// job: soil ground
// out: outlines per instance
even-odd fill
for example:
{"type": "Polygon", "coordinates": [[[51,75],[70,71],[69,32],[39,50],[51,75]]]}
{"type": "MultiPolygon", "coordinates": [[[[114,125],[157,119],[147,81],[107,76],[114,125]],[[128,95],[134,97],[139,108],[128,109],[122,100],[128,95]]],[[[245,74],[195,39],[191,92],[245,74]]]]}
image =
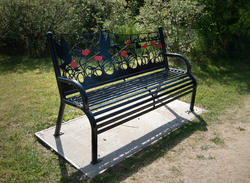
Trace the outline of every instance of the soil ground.
{"type": "Polygon", "coordinates": [[[149,165],[140,169],[132,176],[127,178],[122,182],[132,182],[155,183],[159,182],[182,183],[250,183],[250,95],[248,95],[239,107],[228,110],[222,115],[220,116],[219,123],[210,125],[208,126],[206,131],[193,133],[189,138],[188,137],[166,153],[167,155],[156,160],[149,165]]]}

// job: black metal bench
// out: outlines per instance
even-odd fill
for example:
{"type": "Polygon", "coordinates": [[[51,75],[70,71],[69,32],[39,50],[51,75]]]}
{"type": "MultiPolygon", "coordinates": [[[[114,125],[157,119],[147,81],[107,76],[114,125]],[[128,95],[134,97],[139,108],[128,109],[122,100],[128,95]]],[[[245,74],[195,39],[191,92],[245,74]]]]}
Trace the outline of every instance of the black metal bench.
{"type": "Polygon", "coordinates": [[[92,165],[98,162],[97,154],[98,146],[98,134],[99,134],[164,105],[182,96],[192,93],[190,108],[192,112],[194,106],[196,91],[196,82],[194,78],[191,74],[191,67],[189,62],[184,56],[174,53],[167,53],[162,28],[159,28],[157,32],[153,32],[144,34],[133,34],[129,35],[123,34],[116,34],[103,31],[99,31],[93,34],[56,34],[54,35],[50,32],[46,33],[52,58],[57,82],[61,99],[60,107],[55,132],[55,136],[60,135],[60,131],[65,104],[69,104],[82,110],[88,118],[91,126],[92,140],[92,165]],[[186,65],[186,70],[175,69],[168,66],[168,57],[173,57],[180,58],[186,65]]]}

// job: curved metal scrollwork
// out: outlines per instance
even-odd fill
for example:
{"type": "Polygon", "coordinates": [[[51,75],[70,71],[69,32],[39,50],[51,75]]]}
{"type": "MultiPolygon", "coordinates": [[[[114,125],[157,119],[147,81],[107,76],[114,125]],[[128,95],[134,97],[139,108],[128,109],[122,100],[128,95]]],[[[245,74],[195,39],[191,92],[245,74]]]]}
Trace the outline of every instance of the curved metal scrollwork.
{"type": "Polygon", "coordinates": [[[113,78],[130,74],[145,69],[164,65],[161,53],[162,46],[160,41],[160,37],[158,32],[143,34],[133,34],[129,35],[123,34],[114,34],[112,33],[100,31],[91,35],[68,35],[70,34],[59,35],[56,44],[56,48],[57,54],[61,61],[60,66],[63,76],[74,79],[86,85],[92,84],[95,82],[102,82],[113,78]]]}

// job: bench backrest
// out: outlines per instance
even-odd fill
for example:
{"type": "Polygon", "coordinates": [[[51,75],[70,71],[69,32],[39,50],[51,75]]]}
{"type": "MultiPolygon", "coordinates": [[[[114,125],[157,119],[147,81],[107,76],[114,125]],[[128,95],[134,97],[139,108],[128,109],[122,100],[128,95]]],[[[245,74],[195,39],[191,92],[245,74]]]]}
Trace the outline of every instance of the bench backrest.
{"type": "Polygon", "coordinates": [[[84,89],[88,89],[114,81],[130,77],[142,73],[148,72],[163,67],[168,68],[167,59],[165,56],[166,48],[162,28],[159,28],[157,32],[154,32],[142,34],[116,34],[103,31],[99,31],[93,34],[62,34],[54,35],[50,32],[47,33],[47,36],[55,71],[56,77],[62,76],[74,79],[83,84],[84,89]]]}

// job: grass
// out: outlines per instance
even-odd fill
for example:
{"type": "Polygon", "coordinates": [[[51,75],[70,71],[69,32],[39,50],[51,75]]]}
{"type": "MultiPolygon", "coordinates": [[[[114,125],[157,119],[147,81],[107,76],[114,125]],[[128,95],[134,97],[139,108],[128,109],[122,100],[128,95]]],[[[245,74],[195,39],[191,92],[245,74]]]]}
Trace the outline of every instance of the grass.
{"type": "Polygon", "coordinates": [[[245,131],[246,129],[239,126],[239,127],[236,128],[240,131],[245,131]]]}
{"type": "MultiPolygon", "coordinates": [[[[0,55],[0,60],[0,165],[0,182],[85,182],[80,172],[71,167],[68,163],[58,158],[58,156],[46,149],[38,143],[34,137],[34,133],[41,130],[49,127],[55,125],[59,104],[59,97],[52,66],[50,59],[32,59],[24,57],[12,57],[0,55]]],[[[129,176],[130,176],[139,169],[166,155],[169,150],[196,131],[202,131],[206,130],[206,125],[212,125],[219,122],[218,117],[224,110],[235,105],[239,105],[240,99],[250,92],[249,73],[250,68],[248,63],[240,60],[216,60],[212,61],[204,61],[198,64],[193,62],[193,73],[198,81],[198,88],[197,92],[196,105],[207,109],[209,112],[202,116],[198,116],[196,120],[186,125],[172,133],[153,145],[138,153],[93,179],[91,182],[119,182],[129,176]]],[[[81,111],[66,106],[64,119],[71,119],[81,114],[81,111]]],[[[212,141],[215,143],[220,143],[221,139],[216,136],[212,141]]],[[[191,99],[185,96],[183,100],[188,101],[191,99]]]]}
{"type": "Polygon", "coordinates": [[[209,146],[207,145],[203,145],[199,148],[201,148],[201,150],[205,151],[209,149],[209,146]]]}
{"type": "Polygon", "coordinates": [[[172,166],[170,169],[170,171],[174,172],[176,175],[176,176],[181,175],[181,171],[175,166],[172,166]]]}
{"type": "Polygon", "coordinates": [[[218,145],[223,145],[224,144],[224,140],[218,136],[216,135],[217,136],[211,139],[210,140],[214,143],[218,145]]]}
{"type": "Polygon", "coordinates": [[[204,160],[205,158],[206,157],[202,154],[197,154],[197,158],[201,160],[204,160]]]}

